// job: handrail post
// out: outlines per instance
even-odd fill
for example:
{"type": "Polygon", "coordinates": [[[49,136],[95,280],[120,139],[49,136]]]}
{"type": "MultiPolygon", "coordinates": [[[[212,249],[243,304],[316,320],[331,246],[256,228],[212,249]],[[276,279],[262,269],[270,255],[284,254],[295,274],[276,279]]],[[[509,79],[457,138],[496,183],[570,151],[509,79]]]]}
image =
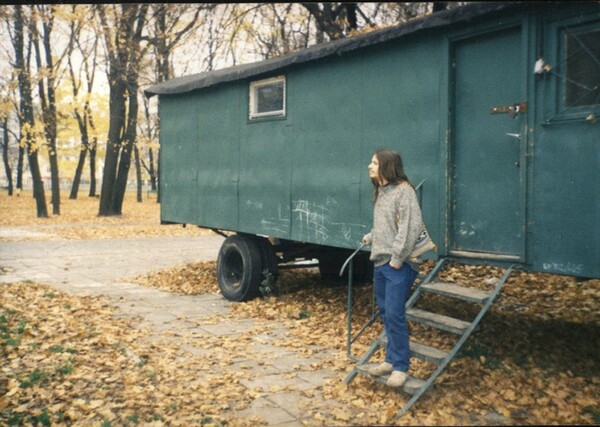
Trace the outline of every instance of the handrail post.
{"type": "Polygon", "coordinates": [[[350,258],[348,276],[348,290],[347,313],[347,357],[352,359],[351,347],[352,343],[352,315],[353,293],[353,260],[354,259],[350,258]]]}
{"type": "Polygon", "coordinates": [[[348,291],[347,314],[347,355],[351,360],[355,359],[351,352],[352,338],[352,314],[353,292],[353,259],[355,255],[366,245],[362,242],[359,247],[351,254],[342,266],[339,273],[340,278],[347,266],[349,266],[348,279],[348,291]]]}

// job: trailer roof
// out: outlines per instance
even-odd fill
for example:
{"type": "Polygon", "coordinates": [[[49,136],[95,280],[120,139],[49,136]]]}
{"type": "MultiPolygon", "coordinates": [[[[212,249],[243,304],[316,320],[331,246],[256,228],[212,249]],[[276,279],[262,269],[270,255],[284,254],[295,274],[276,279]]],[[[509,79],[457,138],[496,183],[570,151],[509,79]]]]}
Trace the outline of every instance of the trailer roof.
{"type": "Polygon", "coordinates": [[[360,35],[315,45],[308,48],[285,55],[265,60],[182,77],[173,79],[151,86],[144,90],[146,96],[174,94],[184,93],[209,87],[222,83],[235,81],[282,69],[292,65],[303,63],[334,55],[338,55],[358,49],[398,38],[424,30],[436,28],[459,23],[469,22],[482,16],[512,7],[522,2],[478,2],[448,10],[439,12],[423,17],[414,19],[405,23],[360,35]]]}

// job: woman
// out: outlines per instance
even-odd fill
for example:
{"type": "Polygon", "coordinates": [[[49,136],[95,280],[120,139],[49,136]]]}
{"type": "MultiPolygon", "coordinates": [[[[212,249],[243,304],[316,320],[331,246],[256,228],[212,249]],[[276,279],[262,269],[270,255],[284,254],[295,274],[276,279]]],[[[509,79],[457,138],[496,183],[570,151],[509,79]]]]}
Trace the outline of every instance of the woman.
{"type": "Polygon", "coordinates": [[[387,337],[386,357],[383,363],[370,369],[369,373],[376,376],[391,374],[387,382],[388,386],[399,387],[403,385],[408,376],[410,357],[408,324],[405,315],[405,305],[407,297],[417,275],[418,264],[408,258],[411,253],[424,228],[421,213],[416,194],[405,173],[400,155],[390,150],[378,150],[373,156],[368,168],[370,177],[374,186],[374,204],[373,227],[370,233],[363,237],[363,243],[372,245],[370,258],[375,264],[374,284],[377,302],[387,337]]]}

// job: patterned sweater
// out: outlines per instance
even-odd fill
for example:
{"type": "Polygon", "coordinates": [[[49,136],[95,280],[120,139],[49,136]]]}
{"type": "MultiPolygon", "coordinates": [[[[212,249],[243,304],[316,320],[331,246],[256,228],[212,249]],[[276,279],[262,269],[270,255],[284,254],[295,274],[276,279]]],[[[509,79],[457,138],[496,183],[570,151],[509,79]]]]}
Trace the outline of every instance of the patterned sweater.
{"type": "Polygon", "coordinates": [[[424,228],[421,211],[416,194],[412,186],[404,183],[397,186],[393,185],[387,185],[378,189],[378,197],[374,206],[373,227],[370,233],[365,236],[366,242],[372,245],[370,258],[376,266],[381,266],[391,261],[395,264],[401,266],[404,261],[408,262],[412,268],[418,271],[418,263],[409,261],[408,257],[414,248],[419,237],[424,228]]]}

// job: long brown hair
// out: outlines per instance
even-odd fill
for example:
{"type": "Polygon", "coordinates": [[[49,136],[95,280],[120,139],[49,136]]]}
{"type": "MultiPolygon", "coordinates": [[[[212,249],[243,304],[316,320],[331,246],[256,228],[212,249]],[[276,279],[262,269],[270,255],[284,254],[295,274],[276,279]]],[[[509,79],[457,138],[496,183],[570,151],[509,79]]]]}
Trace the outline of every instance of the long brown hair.
{"type": "MultiPolygon", "coordinates": [[[[390,184],[395,186],[403,182],[406,182],[412,186],[404,170],[403,163],[400,154],[391,150],[383,149],[385,150],[378,150],[374,153],[379,163],[379,178],[386,181],[390,184]]],[[[380,185],[378,179],[371,179],[374,187],[373,196],[373,203],[377,200],[380,185]]]]}

